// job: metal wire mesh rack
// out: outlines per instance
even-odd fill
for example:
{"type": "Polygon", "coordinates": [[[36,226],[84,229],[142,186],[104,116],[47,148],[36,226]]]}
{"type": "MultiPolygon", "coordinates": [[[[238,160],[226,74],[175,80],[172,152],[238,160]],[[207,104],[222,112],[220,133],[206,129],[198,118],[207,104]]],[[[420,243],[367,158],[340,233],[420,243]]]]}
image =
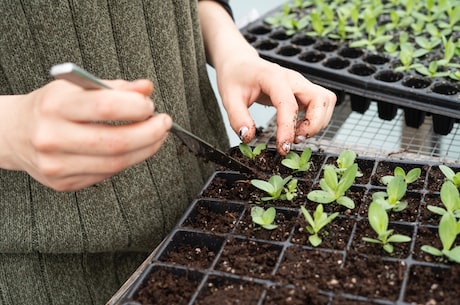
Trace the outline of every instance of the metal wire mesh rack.
{"type": "MultiPolygon", "coordinates": [[[[349,99],[345,99],[341,104],[336,106],[333,116],[328,126],[314,137],[307,139],[305,143],[295,144],[294,149],[302,150],[305,146],[309,146],[315,151],[319,150],[331,153],[338,153],[345,149],[353,149],[358,155],[379,158],[386,158],[404,160],[425,161],[456,164],[460,164],[460,124],[457,123],[448,135],[440,135],[433,132],[432,120],[427,119],[419,128],[406,127],[403,110],[399,108],[395,118],[391,120],[384,120],[379,118],[376,102],[372,102],[368,110],[363,114],[351,110],[349,99]]],[[[260,143],[265,143],[270,147],[274,147],[275,143],[276,124],[274,117],[267,125],[254,141],[253,144],[260,143]]]]}

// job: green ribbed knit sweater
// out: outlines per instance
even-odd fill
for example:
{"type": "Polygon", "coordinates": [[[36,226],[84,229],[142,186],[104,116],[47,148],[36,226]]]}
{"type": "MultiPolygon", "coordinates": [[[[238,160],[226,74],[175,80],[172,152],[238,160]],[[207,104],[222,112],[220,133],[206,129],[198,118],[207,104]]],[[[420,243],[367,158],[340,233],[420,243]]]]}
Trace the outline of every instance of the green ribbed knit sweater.
{"type": "MultiPolygon", "coordinates": [[[[24,172],[0,170],[0,304],[40,305],[75,304],[104,304],[165,236],[203,185],[212,170],[212,165],[204,164],[187,151],[172,134],[160,151],[148,160],[124,171],[108,180],[77,192],[59,193],[41,185],[24,172]]],[[[0,94],[19,94],[29,92],[51,81],[48,71],[52,65],[64,62],[74,62],[100,77],[109,79],[120,78],[126,79],[149,78],[154,82],[155,91],[152,97],[159,111],[170,113],[175,121],[223,149],[227,148],[227,139],[219,110],[206,73],[205,58],[198,22],[196,0],[93,0],[29,0],[25,1],[5,0],[0,2],[0,94]]]]}

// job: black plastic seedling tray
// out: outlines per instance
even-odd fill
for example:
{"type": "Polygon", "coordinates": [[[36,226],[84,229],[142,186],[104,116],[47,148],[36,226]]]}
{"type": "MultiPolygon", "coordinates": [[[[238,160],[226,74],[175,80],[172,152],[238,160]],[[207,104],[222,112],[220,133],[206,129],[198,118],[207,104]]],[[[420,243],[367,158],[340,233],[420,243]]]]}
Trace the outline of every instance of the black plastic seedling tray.
{"type": "MultiPolygon", "coordinates": [[[[342,42],[322,37],[316,37],[306,34],[311,28],[297,34],[287,35],[285,27],[269,25],[265,20],[283,11],[284,6],[279,6],[246,26],[241,31],[249,42],[258,50],[260,56],[283,66],[291,68],[300,72],[311,80],[336,92],[339,102],[346,96],[350,97],[353,110],[364,113],[367,109],[371,100],[379,103],[379,115],[381,119],[390,120],[394,118],[398,106],[406,110],[406,124],[411,127],[418,128],[425,118],[425,114],[433,114],[434,131],[440,134],[448,134],[451,130],[453,125],[460,117],[460,82],[453,80],[448,77],[440,77],[432,78],[421,75],[414,71],[402,72],[396,72],[394,67],[398,66],[399,58],[389,56],[382,50],[372,51],[362,48],[350,48],[348,42],[342,42]]],[[[300,15],[307,15],[314,5],[305,9],[300,15]]],[[[383,16],[379,19],[382,23],[388,21],[388,16],[383,16]]],[[[412,31],[409,29],[400,29],[400,31],[412,31]]],[[[399,37],[399,32],[394,35],[399,37]]],[[[457,57],[456,62],[460,63],[457,57]]]]}
{"type": "MultiPolygon", "coordinates": [[[[337,211],[341,214],[326,228],[322,244],[316,248],[309,244],[304,221],[300,209],[301,204],[312,212],[316,204],[306,199],[307,193],[318,185],[323,165],[335,162],[336,155],[315,152],[311,158],[313,165],[308,174],[295,174],[298,181],[298,197],[292,201],[276,201],[262,206],[274,206],[277,211],[276,221],[278,228],[272,231],[262,229],[253,224],[250,217],[250,209],[261,195],[250,183],[247,175],[229,171],[216,171],[175,227],[155,253],[152,259],[131,286],[120,304],[128,305],[151,304],[279,304],[322,304],[326,305],[353,304],[457,304],[460,294],[460,266],[431,257],[420,250],[424,238],[437,239],[437,216],[427,210],[427,204],[440,205],[439,191],[443,176],[437,164],[372,158],[356,158],[364,177],[356,179],[349,193],[355,199],[356,207],[352,211],[337,205],[325,205],[325,210],[329,213],[337,211]],[[379,245],[364,243],[361,238],[369,224],[367,220],[367,211],[372,193],[385,189],[379,181],[380,176],[391,174],[397,165],[408,171],[416,167],[421,168],[422,174],[416,183],[410,184],[405,198],[409,205],[402,213],[390,213],[390,227],[399,233],[413,237],[410,243],[395,244],[395,252],[391,255],[383,251],[379,245]]],[[[269,150],[274,169],[281,169],[279,156],[269,150]]],[[[455,172],[460,171],[459,167],[451,166],[455,172]]],[[[434,242],[433,246],[440,247],[439,243],[434,242]]],[[[460,245],[458,238],[455,245],[460,245]]]]}

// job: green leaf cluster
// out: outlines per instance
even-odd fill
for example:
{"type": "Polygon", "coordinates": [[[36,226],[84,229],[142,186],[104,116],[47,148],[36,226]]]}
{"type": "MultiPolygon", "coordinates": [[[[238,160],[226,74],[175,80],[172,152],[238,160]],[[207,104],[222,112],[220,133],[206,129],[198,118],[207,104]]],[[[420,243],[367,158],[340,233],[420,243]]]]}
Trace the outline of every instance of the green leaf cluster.
{"type": "Polygon", "coordinates": [[[434,256],[444,256],[451,261],[458,263],[460,263],[460,246],[452,247],[458,234],[460,233],[460,222],[457,222],[456,218],[450,213],[445,213],[441,218],[438,228],[438,232],[442,245],[442,249],[438,249],[430,245],[422,245],[421,250],[434,256]]]}
{"type": "Polygon", "coordinates": [[[297,196],[297,179],[293,179],[291,175],[283,179],[280,175],[272,175],[268,181],[257,179],[252,179],[251,184],[257,188],[267,193],[270,196],[262,197],[261,200],[263,201],[286,200],[291,200],[297,196]]]}
{"type": "Polygon", "coordinates": [[[459,191],[452,181],[448,180],[443,183],[440,193],[441,202],[443,203],[444,207],[439,207],[431,205],[427,205],[427,209],[434,213],[442,216],[447,213],[453,214],[456,218],[460,218],[460,198],[459,191]]]}
{"type": "Polygon", "coordinates": [[[303,150],[303,151],[300,156],[295,152],[294,151],[290,151],[281,162],[284,166],[294,170],[294,173],[299,172],[305,172],[309,170],[311,165],[310,161],[312,152],[312,148],[308,147],[303,150]]]}
{"type": "MultiPolygon", "coordinates": [[[[335,169],[338,174],[341,175],[350,167],[355,164],[356,157],[356,153],[352,150],[343,150],[339,155],[337,159],[337,166],[335,169]]],[[[362,177],[363,175],[359,169],[358,168],[356,175],[356,177],[362,177]]]]}
{"type": "Polygon", "coordinates": [[[439,168],[445,176],[447,180],[451,181],[458,189],[460,186],[460,172],[455,173],[451,168],[445,165],[439,165],[439,168]]]}
{"type": "Polygon", "coordinates": [[[393,58],[398,65],[397,71],[417,72],[428,77],[449,77],[455,81],[460,81],[460,66],[457,59],[460,54],[460,40],[456,35],[460,30],[460,7],[457,0],[426,1],[393,0],[389,1],[379,0],[344,1],[340,0],[330,1],[321,0],[309,1],[297,0],[284,4],[282,12],[275,13],[264,20],[268,23],[284,28],[289,36],[299,33],[315,37],[322,37],[347,43],[349,47],[364,48],[373,51],[381,52],[393,58]],[[430,56],[435,49],[441,56],[430,56]],[[411,39],[406,38],[408,33],[411,33],[411,39]],[[431,61],[425,65],[426,58],[431,61]],[[383,24],[381,20],[388,21],[383,24]]]}
{"type": "Polygon", "coordinates": [[[306,227],[307,231],[311,234],[309,237],[309,242],[315,247],[319,246],[322,242],[322,238],[318,234],[324,227],[335,219],[339,214],[338,212],[332,214],[328,216],[327,213],[324,212],[322,204],[318,204],[312,216],[305,207],[301,206],[302,212],[308,224],[306,227]]]}
{"type": "Polygon", "coordinates": [[[339,179],[336,171],[334,165],[325,165],[323,169],[323,177],[320,181],[320,186],[321,190],[314,190],[308,193],[307,198],[312,201],[323,204],[335,202],[348,208],[353,209],[355,205],[352,199],[346,196],[345,194],[352,185],[356,176],[358,168],[357,164],[353,164],[345,170],[339,179]]]}
{"type": "Polygon", "coordinates": [[[256,156],[260,155],[261,152],[266,149],[266,144],[259,144],[252,149],[249,145],[244,143],[240,143],[239,146],[240,152],[246,157],[250,159],[254,159],[256,156]]]}
{"type": "Polygon", "coordinates": [[[266,210],[264,210],[264,208],[256,206],[251,208],[251,216],[252,220],[254,223],[259,225],[265,229],[270,230],[277,228],[277,226],[274,222],[276,216],[276,212],[275,208],[271,207],[266,210]]]}
{"type": "Polygon", "coordinates": [[[404,210],[407,206],[407,202],[402,200],[406,193],[407,188],[407,184],[403,176],[397,175],[392,178],[388,183],[386,187],[386,191],[383,191],[374,193],[372,197],[373,201],[381,206],[386,210],[392,210],[398,212],[404,210]]]}
{"type": "Polygon", "coordinates": [[[381,244],[384,250],[389,253],[393,253],[394,249],[393,243],[409,242],[411,238],[405,235],[395,234],[393,229],[388,229],[389,221],[388,215],[385,209],[379,204],[375,202],[372,202],[369,207],[368,214],[368,219],[370,224],[372,228],[377,234],[377,238],[362,237],[362,239],[367,242],[376,243],[381,244]]]}
{"type": "Polygon", "coordinates": [[[398,166],[394,170],[394,176],[390,175],[385,176],[381,177],[380,181],[385,185],[389,185],[387,184],[396,176],[402,176],[407,185],[414,182],[420,177],[421,173],[421,169],[419,168],[414,168],[410,170],[409,170],[407,174],[404,169],[398,166]]]}

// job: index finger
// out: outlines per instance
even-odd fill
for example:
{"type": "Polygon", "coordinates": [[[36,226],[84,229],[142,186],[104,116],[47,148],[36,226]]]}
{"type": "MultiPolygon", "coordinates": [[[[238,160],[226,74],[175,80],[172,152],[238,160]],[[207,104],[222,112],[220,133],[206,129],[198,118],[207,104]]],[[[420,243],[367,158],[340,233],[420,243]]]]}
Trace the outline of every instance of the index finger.
{"type": "Polygon", "coordinates": [[[272,104],[277,110],[277,127],[276,146],[279,153],[284,156],[289,152],[294,139],[298,113],[299,109],[296,98],[290,86],[286,80],[278,75],[273,77],[268,77],[266,83],[262,84],[262,90],[270,97],[272,104]]]}
{"type": "Polygon", "coordinates": [[[332,92],[320,86],[310,83],[308,90],[308,94],[305,92],[297,94],[297,97],[300,103],[305,106],[305,118],[299,121],[296,128],[296,142],[299,142],[299,140],[313,136],[321,130],[326,127],[332,117],[333,112],[336,101],[336,95],[332,92]]]}

